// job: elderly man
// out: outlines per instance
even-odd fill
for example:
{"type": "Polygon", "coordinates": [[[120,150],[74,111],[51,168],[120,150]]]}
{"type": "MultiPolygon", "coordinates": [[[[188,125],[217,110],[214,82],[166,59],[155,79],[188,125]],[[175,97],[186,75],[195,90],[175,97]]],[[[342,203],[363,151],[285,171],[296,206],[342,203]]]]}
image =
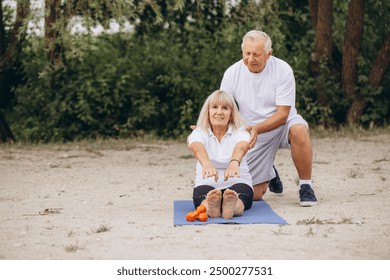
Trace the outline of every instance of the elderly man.
{"type": "MultiPolygon", "coordinates": [[[[242,59],[232,65],[225,71],[220,88],[233,96],[239,107],[241,113],[249,126],[251,135],[250,142],[251,149],[247,155],[248,164],[253,181],[254,193],[254,200],[260,200],[266,191],[270,181],[273,180],[280,184],[277,179],[277,173],[273,165],[274,158],[279,148],[290,148],[293,161],[299,176],[299,182],[300,188],[299,193],[301,206],[311,206],[316,204],[317,200],[312,187],[312,159],[313,155],[308,123],[298,114],[295,105],[295,80],[292,68],[284,61],[272,55],[272,41],[266,33],[257,30],[253,30],[245,34],[242,41],[242,59]]],[[[280,185],[276,192],[281,192],[280,185]]]]}

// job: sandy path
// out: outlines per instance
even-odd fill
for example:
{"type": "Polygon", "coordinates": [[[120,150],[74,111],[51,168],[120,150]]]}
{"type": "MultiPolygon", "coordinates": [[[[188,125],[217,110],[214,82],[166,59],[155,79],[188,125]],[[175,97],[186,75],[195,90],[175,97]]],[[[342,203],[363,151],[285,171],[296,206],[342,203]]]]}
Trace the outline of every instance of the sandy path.
{"type": "Polygon", "coordinates": [[[268,192],[264,198],[276,212],[288,221],[290,225],[217,225],[173,227],[173,199],[191,199],[195,167],[195,162],[184,142],[120,141],[96,142],[61,145],[25,146],[0,146],[0,259],[228,259],[390,259],[390,133],[383,132],[378,135],[326,137],[313,137],[314,155],[313,179],[319,204],[311,208],[299,208],[296,175],[288,150],[278,152],[276,164],[286,188],[282,197],[268,192]]]}

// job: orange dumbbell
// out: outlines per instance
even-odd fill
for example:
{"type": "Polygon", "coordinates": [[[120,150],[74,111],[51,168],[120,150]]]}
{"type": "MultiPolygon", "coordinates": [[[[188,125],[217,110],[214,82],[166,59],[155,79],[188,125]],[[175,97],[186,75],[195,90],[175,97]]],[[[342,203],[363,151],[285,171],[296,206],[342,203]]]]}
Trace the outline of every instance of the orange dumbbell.
{"type": "Polygon", "coordinates": [[[188,222],[192,222],[196,220],[198,216],[198,215],[195,211],[193,212],[188,212],[186,215],[186,219],[188,222]]]}
{"type": "Polygon", "coordinates": [[[198,220],[201,222],[206,222],[208,219],[208,215],[205,213],[200,213],[198,216],[198,220]]]}
{"type": "Polygon", "coordinates": [[[192,212],[188,212],[186,215],[186,219],[188,222],[192,222],[198,219],[199,221],[204,222],[208,220],[208,216],[206,213],[206,207],[203,205],[199,205],[196,210],[192,212]]]}
{"type": "Polygon", "coordinates": [[[196,210],[198,213],[198,214],[205,213],[206,213],[206,207],[203,205],[201,205],[197,207],[196,210]]]}

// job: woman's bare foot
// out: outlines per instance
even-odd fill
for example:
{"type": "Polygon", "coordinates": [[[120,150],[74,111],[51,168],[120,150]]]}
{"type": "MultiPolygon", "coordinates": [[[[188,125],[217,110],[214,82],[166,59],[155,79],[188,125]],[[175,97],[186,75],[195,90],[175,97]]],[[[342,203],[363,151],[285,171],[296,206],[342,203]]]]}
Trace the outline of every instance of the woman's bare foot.
{"type": "Polygon", "coordinates": [[[227,188],[224,192],[222,204],[222,215],[224,219],[230,219],[234,216],[234,212],[237,204],[238,199],[238,195],[235,191],[228,189],[227,188]]]}
{"type": "Polygon", "coordinates": [[[216,189],[209,191],[206,197],[206,201],[208,205],[208,213],[211,218],[216,218],[221,216],[221,207],[222,193],[220,189],[216,189]]]}

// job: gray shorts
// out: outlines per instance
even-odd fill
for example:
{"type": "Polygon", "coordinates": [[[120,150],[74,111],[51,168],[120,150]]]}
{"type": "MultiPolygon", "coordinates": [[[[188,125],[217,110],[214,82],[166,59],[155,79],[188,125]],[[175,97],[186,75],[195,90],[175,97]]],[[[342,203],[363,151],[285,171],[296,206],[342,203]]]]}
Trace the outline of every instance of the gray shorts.
{"type": "Polygon", "coordinates": [[[273,168],[273,163],[278,149],[290,149],[291,147],[288,138],[289,133],[289,129],[294,125],[299,124],[303,124],[309,129],[308,123],[298,114],[287,122],[286,124],[272,131],[258,135],[257,141],[255,147],[250,150],[247,154],[246,158],[249,166],[249,171],[252,177],[253,185],[259,184],[268,181],[272,179],[276,176],[275,172],[273,168]]]}

